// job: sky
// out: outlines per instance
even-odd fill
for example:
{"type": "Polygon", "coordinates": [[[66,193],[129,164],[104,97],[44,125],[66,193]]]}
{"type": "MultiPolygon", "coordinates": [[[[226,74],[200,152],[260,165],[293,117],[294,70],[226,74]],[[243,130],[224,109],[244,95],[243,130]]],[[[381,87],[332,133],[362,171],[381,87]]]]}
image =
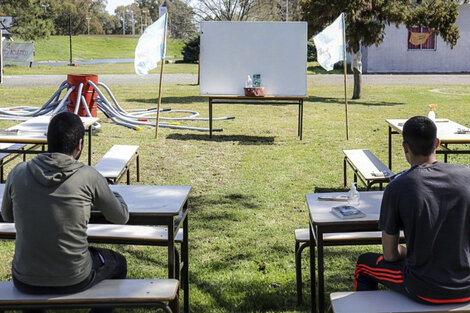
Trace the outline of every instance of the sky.
{"type": "MultiPolygon", "coordinates": [[[[107,3],[106,10],[109,14],[114,15],[114,10],[118,7],[116,6],[124,5],[128,5],[134,3],[134,0],[107,0],[107,3]]],[[[191,1],[190,2],[191,4],[191,1]]]]}
{"type": "Polygon", "coordinates": [[[110,14],[114,15],[114,11],[118,6],[125,5],[129,5],[135,2],[133,1],[135,0],[108,0],[107,2],[106,11],[110,14]]]}

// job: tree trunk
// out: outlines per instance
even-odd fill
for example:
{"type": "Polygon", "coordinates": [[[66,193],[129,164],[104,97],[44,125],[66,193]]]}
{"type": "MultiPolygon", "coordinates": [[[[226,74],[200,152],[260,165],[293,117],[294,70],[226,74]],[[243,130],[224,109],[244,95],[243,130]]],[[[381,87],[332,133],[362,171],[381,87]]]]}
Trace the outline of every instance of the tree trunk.
{"type": "Polygon", "coordinates": [[[352,99],[360,99],[361,97],[362,76],[362,73],[358,70],[355,68],[353,68],[354,82],[354,89],[352,99]]]}

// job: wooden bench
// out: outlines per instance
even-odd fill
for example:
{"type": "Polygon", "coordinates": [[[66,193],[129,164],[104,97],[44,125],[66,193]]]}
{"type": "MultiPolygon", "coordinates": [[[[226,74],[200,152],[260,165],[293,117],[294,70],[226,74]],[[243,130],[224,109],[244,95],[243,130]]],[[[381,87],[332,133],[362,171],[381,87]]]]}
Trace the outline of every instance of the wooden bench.
{"type": "Polygon", "coordinates": [[[346,168],[348,164],[352,169],[354,173],[354,182],[357,182],[358,176],[368,191],[372,185],[378,183],[380,184],[380,190],[383,190],[383,183],[388,183],[391,176],[395,174],[384,164],[370,151],[366,149],[356,149],[354,150],[343,150],[345,155],[344,160],[344,186],[347,187],[347,172],[346,168]]]}
{"type": "Polygon", "coordinates": [[[164,312],[171,313],[179,313],[178,295],[179,283],[177,279],[117,279],[115,280],[105,280],[86,290],[78,293],[63,295],[37,295],[25,294],[21,292],[14,287],[13,282],[5,281],[0,281],[0,310],[25,309],[48,309],[81,308],[103,308],[126,307],[148,307],[161,308],[164,312]]]}
{"type": "MultiPolygon", "coordinates": [[[[87,234],[89,243],[123,244],[146,245],[150,245],[157,246],[166,245],[168,241],[168,233],[166,227],[129,225],[111,224],[88,224],[87,234]]],[[[14,223],[0,223],[0,239],[7,239],[14,240],[16,237],[16,231],[14,223]]],[[[176,277],[178,277],[182,267],[188,265],[180,264],[178,250],[175,254],[176,262],[174,263],[181,265],[176,267],[176,277]]],[[[179,229],[174,241],[181,244],[183,240],[183,229],[179,229]]]]}
{"type": "Polygon", "coordinates": [[[136,171],[137,181],[140,181],[139,157],[138,150],[139,146],[135,145],[114,145],[107,152],[98,162],[95,166],[95,169],[99,172],[112,184],[117,184],[123,176],[125,174],[127,174],[127,184],[130,185],[130,165],[135,159],[136,163],[136,171]]]}
{"type": "Polygon", "coordinates": [[[335,313],[362,313],[405,312],[409,313],[426,312],[470,312],[470,302],[459,304],[449,304],[429,305],[416,302],[403,295],[393,291],[387,290],[380,290],[378,291],[344,292],[335,292],[330,294],[333,311],[335,313]]]}
{"type": "MultiPolygon", "coordinates": [[[[4,171],[4,166],[22,154],[14,153],[2,152],[4,153],[0,153],[0,183],[4,183],[5,182],[4,171]]],[[[22,144],[0,143],[0,149],[5,150],[3,149],[12,150],[18,150],[23,149],[27,145],[23,144],[22,144]]],[[[25,157],[23,153],[23,161],[25,157]]]]}
{"type": "MultiPolygon", "coordinates": [[[[335,233],[328,233],[324,234],[324,245],[327,246],[354,245],[370,245],[381,244],[382,234],[380,231],[369,231],[365,232],[357,232],[335,233]]],[[[303,229],[295,229],[294,233],[295,237],[295,251],[296,273],[296,280],[298,304],[301,305],[303,301],[302,292],[302,271],[301,254],[304,249],[311,246],[308,227],[303,229]]],[[[400,243],[404,243],[404,236],[401,232],[400,243]]],[[[316,246],[316,239],[314,238],[313,246],[316,246]]]]}

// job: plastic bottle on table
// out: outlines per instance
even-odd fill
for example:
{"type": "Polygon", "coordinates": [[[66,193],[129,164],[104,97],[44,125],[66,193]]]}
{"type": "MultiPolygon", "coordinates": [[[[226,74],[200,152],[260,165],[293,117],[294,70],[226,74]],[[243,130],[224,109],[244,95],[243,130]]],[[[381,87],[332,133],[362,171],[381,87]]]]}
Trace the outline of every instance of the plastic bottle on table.
{"type": "Polygon", "coordinates": [[[352,183],[351,187],[348,193],[348,205],[358,208],[360,203],[360,196],[358,191],[356,187],[356,182],[352,183]]]}
{"type": "Polygon", "coordinates": [[[429,107],[430,110],[428,114],[428,118],[432,120],[433,121],[435,121],[436,117],[435,111],[434,111],[437,105],[435,104],[430,104],[429,107]]]}
{"type": "Polygon", "coordinates": [[[246,88],[250,88],[253,87],[253,83],[252,79],[250,75],[249,74],[246,82],[245,85],[246,88]]]}

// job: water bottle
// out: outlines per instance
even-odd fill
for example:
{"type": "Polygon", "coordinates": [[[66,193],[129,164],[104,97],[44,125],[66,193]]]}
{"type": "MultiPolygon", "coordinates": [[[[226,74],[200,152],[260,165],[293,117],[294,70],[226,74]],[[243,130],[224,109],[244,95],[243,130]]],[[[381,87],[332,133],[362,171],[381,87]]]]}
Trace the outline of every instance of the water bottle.
{"type": "Polygon", "coordinates": [[[429,105],[430,110],[428,114],[428,118],[432,120],[433,121],[435,121],[436,115],[434,109],[435,111],[436,104],[433,104],[429,105]]]}
{"type": "Polygon", "coordinates": [[[360,203],[360,196],[358,191],[356,187],[356,182],[352,183],[351,187],[348,193],[348,205],[358,208],[360,203]]]}
{"type": "Polygon", "coordinates": [[[253,82],[250,75],[249,74],[246,82],[245,85],[246,88],[250,88],[253,87],[253,82]]]}

